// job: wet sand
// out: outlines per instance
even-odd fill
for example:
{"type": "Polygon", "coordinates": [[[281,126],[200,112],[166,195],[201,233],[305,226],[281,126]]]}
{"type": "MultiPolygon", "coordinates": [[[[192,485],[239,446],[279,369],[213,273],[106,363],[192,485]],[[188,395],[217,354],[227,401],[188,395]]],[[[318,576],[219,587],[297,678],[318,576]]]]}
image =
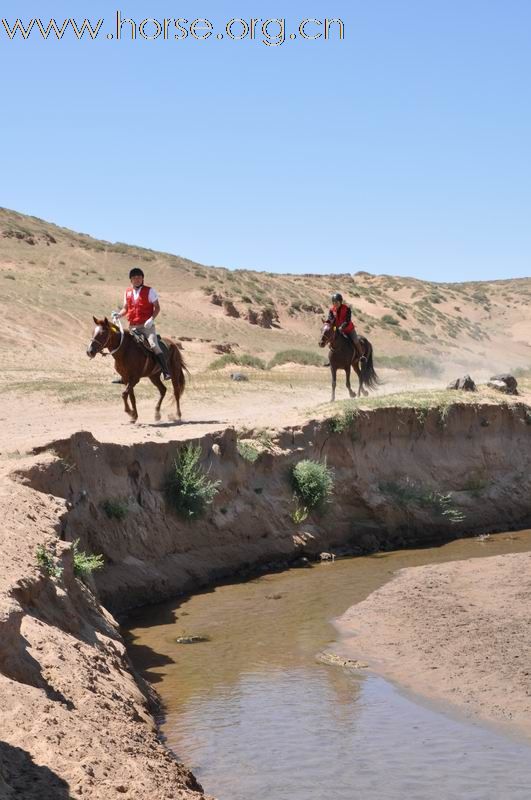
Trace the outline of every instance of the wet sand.
{"type": "MultiPolygon", "coordinates": [[[[529,655],[531,636],[531,553],[517,553],[486,558],[402,569],[393,580],[347,611],[338,622],[349,657],[366,660],[378,673],[431,700],[448,705],[470,717],[475,717],[531,739],[531,665],[529,655]]],[[[477,546],[489,548],[489,539],[477,546]]]]}

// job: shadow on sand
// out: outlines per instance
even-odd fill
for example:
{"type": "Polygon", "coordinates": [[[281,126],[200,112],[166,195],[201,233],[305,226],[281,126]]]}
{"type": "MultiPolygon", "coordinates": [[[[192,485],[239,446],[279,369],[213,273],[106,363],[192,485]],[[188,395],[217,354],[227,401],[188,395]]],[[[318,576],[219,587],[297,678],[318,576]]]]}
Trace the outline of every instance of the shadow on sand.
{"type": "Polygon", "coordinates": [[[22,749],[0,740],[0,798],[8,800],[67,800],[71,798],[68,784],[49,768],[35,764],[29,753],[22,749]]]}

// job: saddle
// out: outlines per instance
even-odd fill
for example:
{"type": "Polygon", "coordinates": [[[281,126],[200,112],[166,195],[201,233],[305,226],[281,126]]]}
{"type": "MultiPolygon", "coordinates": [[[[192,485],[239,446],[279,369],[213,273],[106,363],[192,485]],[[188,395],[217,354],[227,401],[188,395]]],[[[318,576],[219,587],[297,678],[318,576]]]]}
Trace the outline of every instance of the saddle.
{"type": "MultiPolygon", "coordinates": [[[[151,348],[147,339],[143,334],[136,331],[132,329],[131,334],[136,342],[138,344],[142,347],[144,351],[153,356],[155,355],[154,351],[151,348]]],[[[169,350],[167,346],[159,334],[157,334],[157,339],[160,347],[165,356],[169,356],[169,350]]]]}

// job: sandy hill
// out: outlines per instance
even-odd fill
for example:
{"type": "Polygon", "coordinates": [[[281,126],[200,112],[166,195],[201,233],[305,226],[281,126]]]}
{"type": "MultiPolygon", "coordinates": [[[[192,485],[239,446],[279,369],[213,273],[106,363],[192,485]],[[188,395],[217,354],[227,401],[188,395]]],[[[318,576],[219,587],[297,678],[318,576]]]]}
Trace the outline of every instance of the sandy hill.
{"type": "Polygon", "coordinates": [[[202,374],[220,353],[219,345],[230,342],[236,354],[253,354],[267,361],[282,350],[306,350],[321,358],[325,354],[316,346],[331,291],[340,289],[351,306],[359,331],[370,338],[374,346],[376,368],[412,369],[433,377],[445,366],[451,373],[468,371],[489,373],[531,365],[531,318],[529,314],[531,278],[473,283],[431,283],[415,279],[365,273],[326,275],[281,275],[200,265],[183,257],[118,243],[105,242],[8,209],[0,209],[0,279],[9,323],[0,327],[0,347],[4,385],[24,388],[29,380],[56,381],[58,393],[70,382],[98,380],[102,369],[100,358],[90,363],[84,353],[93,328],[92,315],[103,316],[120,305],[130,266],[143,266],[147,282],[155,285],[161,296],[162,313],[159,331],[182,340],[191,373],[202,374]]]}

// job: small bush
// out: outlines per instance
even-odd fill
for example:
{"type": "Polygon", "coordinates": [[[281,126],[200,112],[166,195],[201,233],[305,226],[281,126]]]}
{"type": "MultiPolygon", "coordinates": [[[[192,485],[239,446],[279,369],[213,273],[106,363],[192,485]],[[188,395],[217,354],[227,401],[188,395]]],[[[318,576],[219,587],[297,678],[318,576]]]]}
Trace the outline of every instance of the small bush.
{"type": "Polygon", "coordinates": [[[359,409],[351,407],[347,407],[342,414],[329,418],[327,422],[332,433],[341,433],[349,429],[353,428],[359,414],[359,409]]]}
{"type": "Polygon", "coordinates": [[[115,519],[119,521],[123,520],[127,516],[128,510],[127,503],[119,499],[106,499],[100,504],[103,510],[109,519],[115,519]]]}
{"type": "Polygon", "coordinates": [[[262,370],[266,370],[266,363],[260,358],[247,354],[236,355],[232,354],[226,354],[215,360],[209,365],[209,369],[214,370],[221,369],[228,365],[233,365],[250,367],[262,370]]]}
{"type": "Polygon", "coordinates": [[[389,314],[386,314],[382,316],[381,321],[386,324],[390,325],[397,326],[401,323],[396,318],[389,314]]]}
{"type": "Polygon", "coordinates": [[[292,519],[295,524],[300,524],[306,520],[309,514],[308,508],[297,505],[293,512],[291,514],[292,519]]]}
{"type": "Polygon", "coordinates": [[[39,545],[36,550],[36,558],[38,566],[50,577],[59,579],[63,572],[63,568],[57,565],[54,557],[51,552],[46,549],[43,545],[39,545]]]}
{"type": "Polygon", "coordinates": [[[103,555],[99,554],[98,555],[90,554],[79,550],[79,539],[76,539],[73,543],[72,549],[73,551],[73,556],[74,574],[76,577],[83,578],[89,575],[93,572],[102,568],[104,565],[103,555]]]}
{"type": "Polygon", "coordinates": [[[211,482],[204,473],[199,463],[201,455],[201,448],[188,445],[182,448],[174,462],[172,471],[166,481],[166,498],[171,507],[183,517],[192,519],[200,516],[205,510],[207,505],[211,504],[218,490],[221,481],[211,482]]]}
{"type": "Polygon", "coordinates": [[[295,465],[292,470],[292,483],[295,494],[303,509],[309,511],[323,505],[331,494],[333,489],[333,474],[326,464],[310,460],[302,460],[295,465]]]}
{"type": "Polygon", "coordinates": [[[282,365],[288,363],[295,363],[307,366],[323,366],[323,358],[319,355],[311,351],[293,349],[279,352],[271,359],[268,365],[268,370],[275,366],[282,365]]]}
{"type": "Polygon", "coordinates": [[[237,450],[241,457],[253,464],[258,458],[260,454],[259,450],[252,442],[246,441],[237,441],[237,450]]]}

